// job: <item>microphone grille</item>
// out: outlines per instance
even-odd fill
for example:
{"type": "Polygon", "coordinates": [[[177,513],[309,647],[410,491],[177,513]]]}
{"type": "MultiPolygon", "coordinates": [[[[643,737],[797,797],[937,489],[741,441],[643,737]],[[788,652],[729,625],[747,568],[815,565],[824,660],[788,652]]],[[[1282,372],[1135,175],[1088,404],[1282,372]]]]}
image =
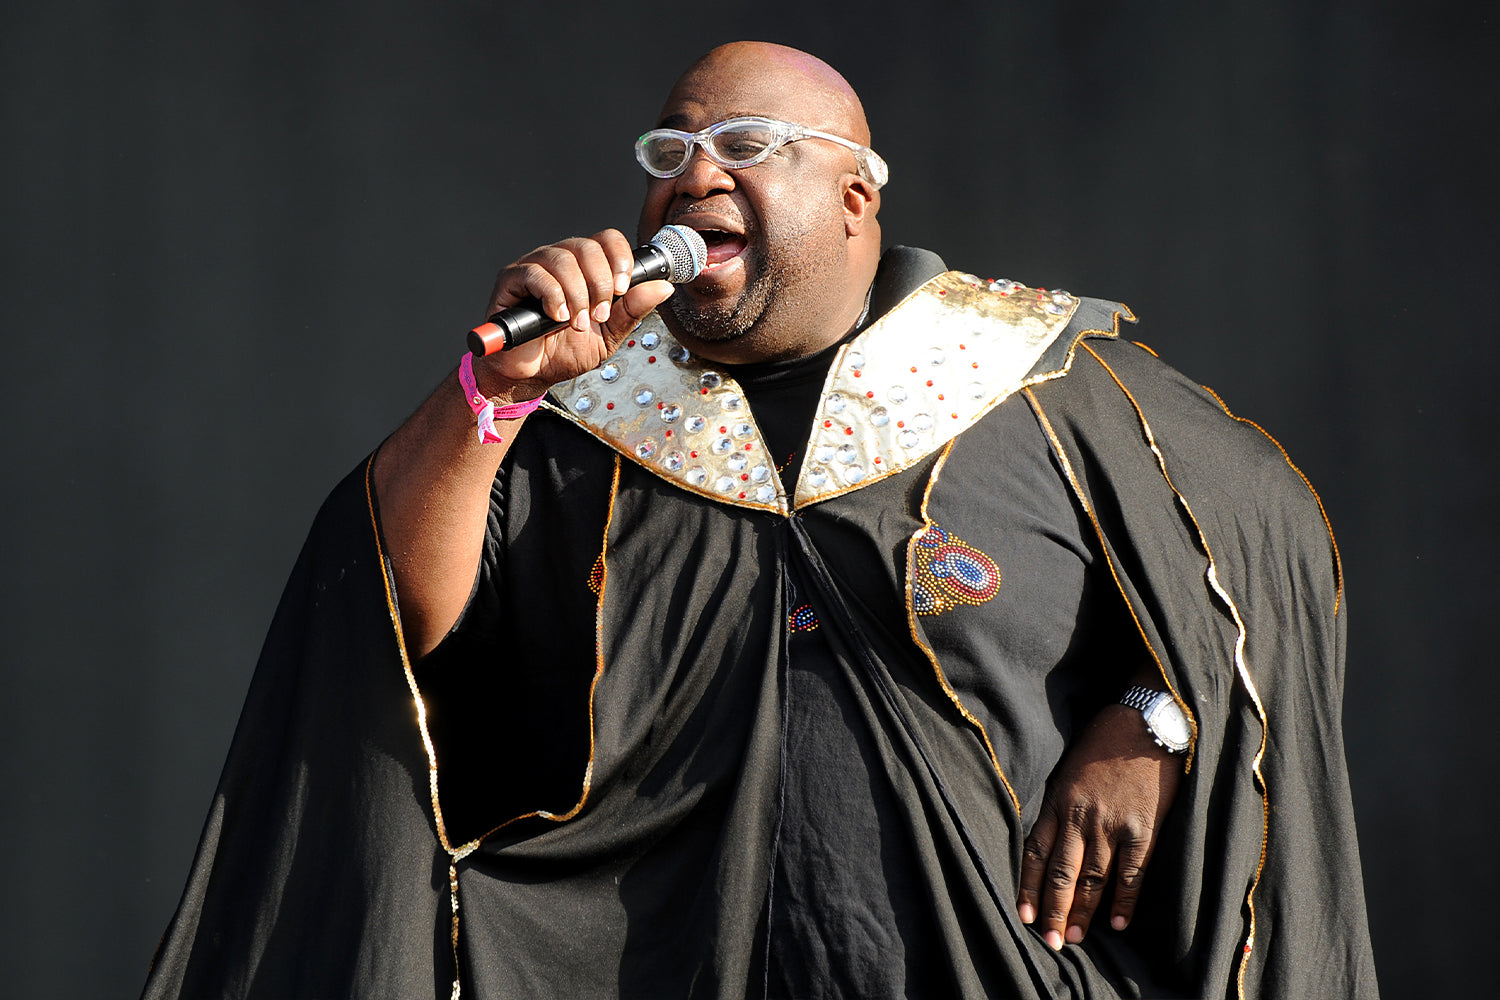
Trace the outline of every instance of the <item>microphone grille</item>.
{"type": "Polygon", "coordinates": [[[674,283],[690,282],[697,277],[706,264],[707,250],[705,241],[697,231],[683,225],[666,225],[649,242],[663,252],[668,260],[667,280],[674,283]]]}

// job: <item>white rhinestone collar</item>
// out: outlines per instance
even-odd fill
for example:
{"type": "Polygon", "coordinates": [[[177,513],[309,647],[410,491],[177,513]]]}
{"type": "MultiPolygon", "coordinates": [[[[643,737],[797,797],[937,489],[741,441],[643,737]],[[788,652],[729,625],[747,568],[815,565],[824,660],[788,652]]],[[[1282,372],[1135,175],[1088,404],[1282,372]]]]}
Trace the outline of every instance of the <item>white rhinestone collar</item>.
{"type": "Polygon", "coordinates": [[[964,431],[1023,384],[1031,368],[1068,323],[1079,301],[1067,293],[1034,290],[1007,280],[985,281],[965,273],[949,272],[932,279],[847,344],[830,366],[792,503],[786,495],[769,452],[737,383],[708,363],[695,358],[673,339],[656,313],[649,315],[605,365],[552,389],[548,405],[642,467],[692,492],[732,505],[782,513],[848,492],[910,467],[964,431]]]}

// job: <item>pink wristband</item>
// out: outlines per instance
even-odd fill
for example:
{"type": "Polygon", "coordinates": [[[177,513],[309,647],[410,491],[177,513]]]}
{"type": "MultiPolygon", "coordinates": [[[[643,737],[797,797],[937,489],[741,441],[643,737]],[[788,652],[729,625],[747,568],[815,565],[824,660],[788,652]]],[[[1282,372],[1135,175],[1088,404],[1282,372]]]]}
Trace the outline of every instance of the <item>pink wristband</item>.
{"type": "Polygon", "coordinates": [[[479,391],[472,367],[472,353],[464,352],[459,367],[459,376],[466,400],[476,418],[478,436],[481,443],[501,443],[503,439],[495,432],[494,421],[520,418],[534,411],[541,403],[546,394],[528,401],[497,407],[479,391]]]}

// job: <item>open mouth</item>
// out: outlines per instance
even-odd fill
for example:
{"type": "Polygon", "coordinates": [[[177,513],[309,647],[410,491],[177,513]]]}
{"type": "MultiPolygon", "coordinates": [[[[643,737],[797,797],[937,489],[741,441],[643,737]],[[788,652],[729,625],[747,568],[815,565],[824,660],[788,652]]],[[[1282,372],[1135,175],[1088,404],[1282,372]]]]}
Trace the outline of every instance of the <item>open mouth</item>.
{"type": "Polygon", "coordinates": [[[701,229],[700,234],[704,239],[707,249],[707,261],[704,270],[711,270],[739,256],[745,249],[747,244],[744,236],[715,229],[701,229]]]}

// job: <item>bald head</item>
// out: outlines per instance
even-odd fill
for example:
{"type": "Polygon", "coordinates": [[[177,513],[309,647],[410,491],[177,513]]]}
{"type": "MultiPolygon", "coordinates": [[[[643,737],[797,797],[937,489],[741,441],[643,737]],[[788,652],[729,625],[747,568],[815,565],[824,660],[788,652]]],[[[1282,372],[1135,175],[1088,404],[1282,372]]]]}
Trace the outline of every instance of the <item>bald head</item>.
{"type": "Polygon", "coordinates": [[[838,140],[868,148],[871,136],[861,102],[844,77],[822,60],[793,48],[764,42],[735,42],[715,48],[694,62],[674,84],[656,125],[692,134],[735,117],[765,117],[827,133],[780,144],[767,158],[736,168],[691,147],[680,174],[650,179],[638,229],[644,240],[666,223],[687,225],[705,234],[710,262],[697,280],[679,287],[662,312],[673,332],[696,354],[729,363],[802,356],[838,341],[858,320],[880,256],[879,185],[861,162],[867,155],[838,140]]]}
{"type": "Polygon", "coordinates": [[[716,47],[694,62],[679,78],[668,99],[668,107],[679,95],[706,89],[718,92],[726,88],[743,93],[772,91],[806,109],[798,118],[787,119],[844,136],[862,145],[870,145],[869,128],[861,102],[845,78],[826,62],[808,53],[786,46],[768,42],[738,41],[716,47]]]}

